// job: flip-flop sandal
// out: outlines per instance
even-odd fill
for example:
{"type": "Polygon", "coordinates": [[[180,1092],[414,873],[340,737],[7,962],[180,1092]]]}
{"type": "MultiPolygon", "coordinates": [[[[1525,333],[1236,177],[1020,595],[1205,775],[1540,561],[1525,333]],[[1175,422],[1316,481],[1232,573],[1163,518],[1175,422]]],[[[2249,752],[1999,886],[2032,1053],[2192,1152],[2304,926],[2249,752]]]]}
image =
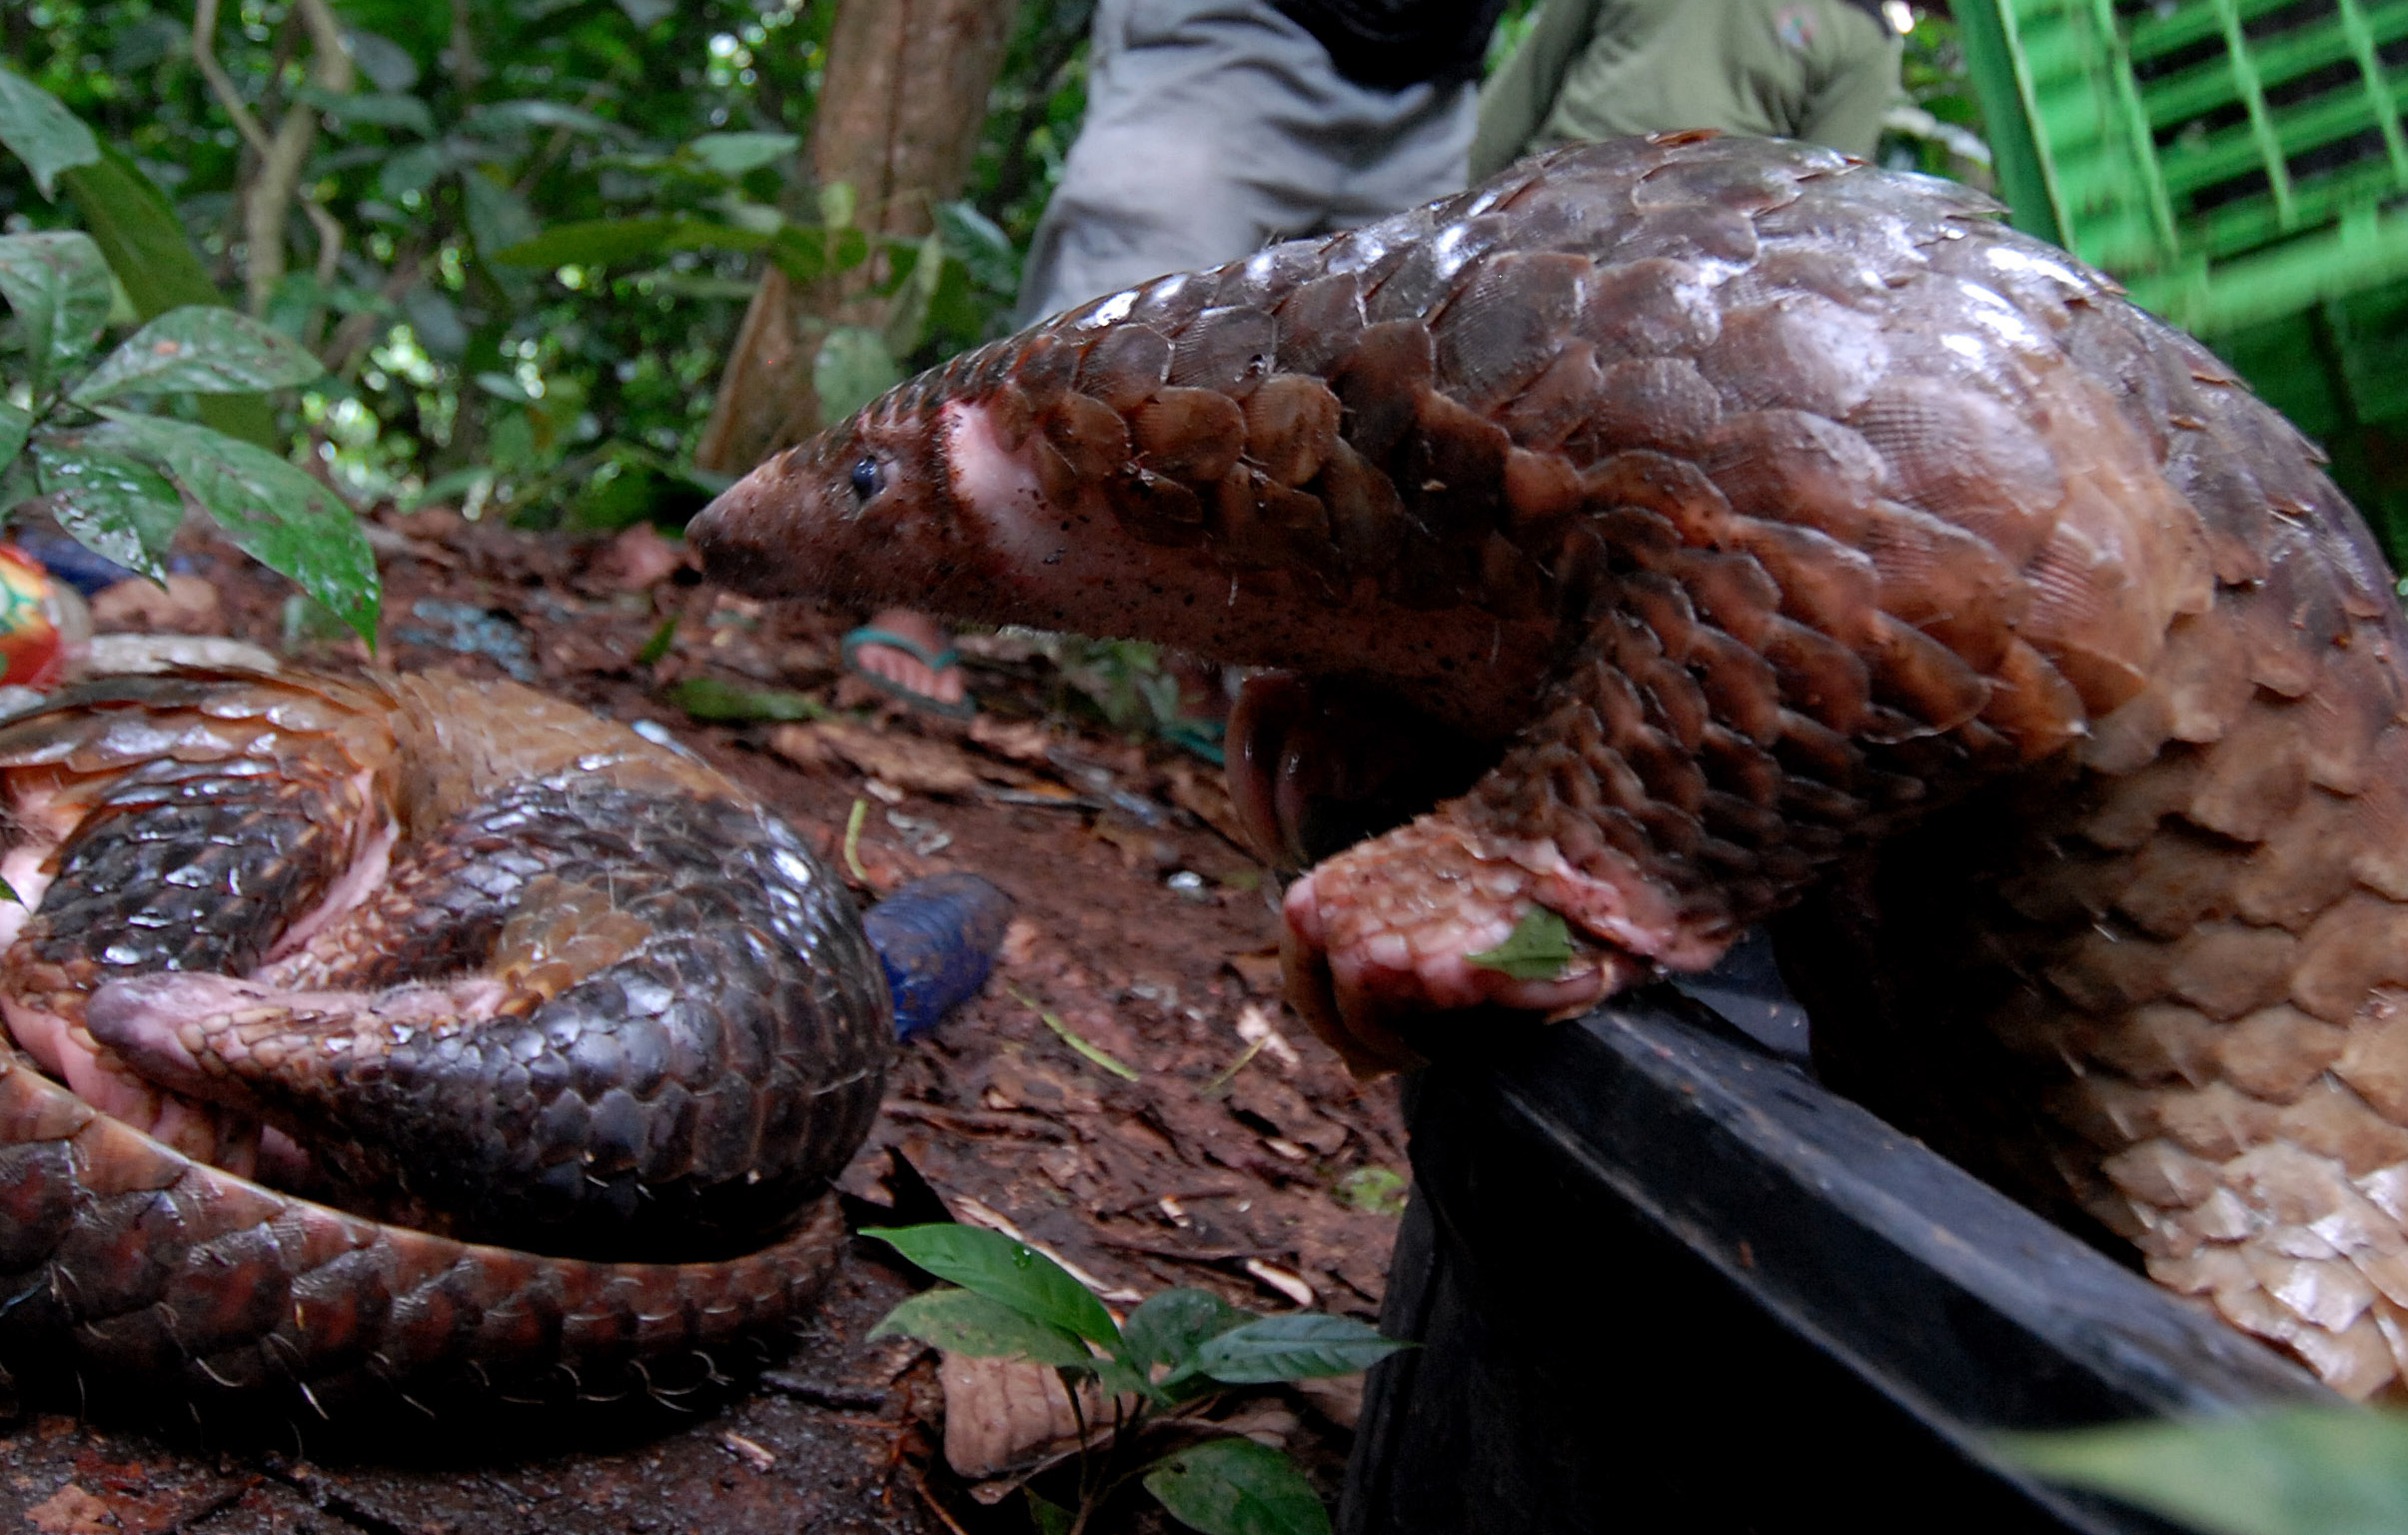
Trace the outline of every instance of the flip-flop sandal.
{"type": "Polygon", "coordinates": [[[969,721],[978,713],[976,702],[967,696],[956,703],[946,703],[859,667],[856,654],[862,646],[881,646],[900,651],[939,674],[959,664],[958,651],[949,647],[934,654],[909,638],[881,629],[865,626],[845,635],[840,645],[840,660],[845,671],[878,691],[914,709],[952,719],[969,721]]]}

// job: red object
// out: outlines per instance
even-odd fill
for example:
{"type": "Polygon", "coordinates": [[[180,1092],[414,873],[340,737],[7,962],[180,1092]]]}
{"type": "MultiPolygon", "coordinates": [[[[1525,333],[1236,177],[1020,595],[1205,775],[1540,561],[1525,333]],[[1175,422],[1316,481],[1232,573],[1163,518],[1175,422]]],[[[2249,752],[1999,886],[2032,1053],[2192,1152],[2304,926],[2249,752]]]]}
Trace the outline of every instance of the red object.
{"type": "Polygon", "coordinates": [[[0,544],[0,684],[44,689],[58,681],[64,669],[64,641],[54,617],[52,580],[44,567],[13,545],[0,544]]]}

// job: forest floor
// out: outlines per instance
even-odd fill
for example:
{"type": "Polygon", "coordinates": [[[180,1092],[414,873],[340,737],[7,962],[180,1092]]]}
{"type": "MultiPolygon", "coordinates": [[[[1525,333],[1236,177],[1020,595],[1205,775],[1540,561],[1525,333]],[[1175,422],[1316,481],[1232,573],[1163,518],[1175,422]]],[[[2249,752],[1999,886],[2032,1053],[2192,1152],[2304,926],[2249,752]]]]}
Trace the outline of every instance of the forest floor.
{"type": "MultiPolygon", "coordinates": [[[[375,525],[386,590],[379,660],[401,670],[517,678],[611,717],[661,724],[813,838],[866,901],[922,874],[961,868],[994,880],[1017,904],[994,975],[981,996],[899,1051],[879,1121],[840,1185],[859,1198],[931,1215],[930,1192],[957,1218],[1014,1233],[1076,1266],[1119,1310],[1165,1286],[1202,1286],[1256,1312],[1310,1306],[1374,1318],[1407,1172],[1394,1083],[1359,1084],[1278,1003],[1276,882],[1239,843],[1217,769],[1173,747],[1117,735],[1039,643],[988,637],[963,644],[981,716],[969,726],[897,709],[838,673],[839,636],[863,615],[749,602],[702,584],[677,547],[642,528],[612,541],[524,534],[434,511],[375,525]],[[702,714],[808,716],[703,721],[702,714]]],[[[903,1339],[864,1340],[908,1282],[855,1238],[810,1328],[719,1406],[695,1416],[574,1426],[540,1420],[443,1426],[363,1443],[311,1423],[154,1428],[35,1412],[0,1438],[0,1532],[337,1531],[1016,1531],[1030,1528],[1006,1468],[1033,1433],[1025,1402],[958,1429],[947,1463],[945,1398],[998,1389],[903,1339]]],[[[359,642],[289,632],[284,582],[219,545],[193,544],[176,601],[102,595],[100,627],[231,635],[314,665],[358,666],[359,642]]],[[[1284,1439],[1333,1504],[1359,1391],[1268,1394],[1236,1407],[1257,1434],[1284,1439]]],[[[1130,1503],[1093,1529],[1156,1528],[1160,1515],[1130,1503]]]]}

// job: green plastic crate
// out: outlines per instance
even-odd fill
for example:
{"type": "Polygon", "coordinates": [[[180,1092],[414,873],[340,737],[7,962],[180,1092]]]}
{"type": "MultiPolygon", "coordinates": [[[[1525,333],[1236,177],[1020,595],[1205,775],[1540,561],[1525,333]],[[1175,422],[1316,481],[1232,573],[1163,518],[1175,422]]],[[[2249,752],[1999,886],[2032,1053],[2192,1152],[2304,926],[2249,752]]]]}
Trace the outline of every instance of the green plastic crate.
{"type": "Polygon", "coordinates": [[[2408,0],[1958,0],[1953,7],[2013,222],[2116,275],[2141,305],[2200,336],[2333,455],[2337,478],[2384,531],[2397,559],[2408,554],[2408,0]]]}

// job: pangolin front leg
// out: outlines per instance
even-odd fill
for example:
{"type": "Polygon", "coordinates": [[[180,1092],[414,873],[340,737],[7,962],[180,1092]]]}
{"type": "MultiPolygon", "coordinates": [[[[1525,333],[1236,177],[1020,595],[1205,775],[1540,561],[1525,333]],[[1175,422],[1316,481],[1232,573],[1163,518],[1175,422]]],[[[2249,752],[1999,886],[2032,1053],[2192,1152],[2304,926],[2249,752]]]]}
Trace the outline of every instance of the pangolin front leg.
{"type": "MultiPolygon", "coordinates": [[[[966,617],[1166,641],[1413,711],[1449,747],[1486,753],[1486,776],[1309,869],[1286,897],[1290,974],[1301,1007],[1361,1065],[1403,1060],[1397,1019],[1493,1002],[1557,1012],[1660,969],[1703,966],[1751,921],[1782,918],[1786,961],[1812,978],[1833,1072],[1915,1127],[1981,1128],[1953,1142],[2028,1198],[2077,1209],[2141,1244],[2158,1276],[2364,1394],[2408,1372],[2396,1258],[2408,1227],[2408,1029],[2394,1029],[2408,936],[2394,856],[2407,781],[2400,613],[2364,528],[2316,468],[2315,453],[2202,349],[2129,307],[2106,278],[2007,230],[1975,195],[1795,145],[1675,134],[1561,151],[1430,209],[1113,296],[921,377],[729,491],[694,528],[714,572],[755,589],[926,603],[966,617]],[[1475,959],[1538,906],[1561,913],[1582,946],[1561,975],[1520,981],[1475,959]]],[[[1309,816],[1303,784],[1352,781],[1236,740],[1237,802],[1282,847],[1309,816]]]]}

